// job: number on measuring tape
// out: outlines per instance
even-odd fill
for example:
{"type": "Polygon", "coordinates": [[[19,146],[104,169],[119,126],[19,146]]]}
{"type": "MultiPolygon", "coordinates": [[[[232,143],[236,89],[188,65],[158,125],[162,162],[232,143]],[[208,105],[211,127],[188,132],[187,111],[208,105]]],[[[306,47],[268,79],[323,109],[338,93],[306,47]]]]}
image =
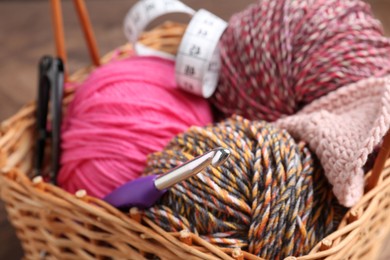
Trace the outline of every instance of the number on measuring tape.
{"type": "Polygon", "coordinates": [[[191,49],[190,50],[190,55],[193,56],[198,56],[201,52],[201,47],[197,45],[192,45],[191,49]]]}
{"type": "Polygon", "coordinates": [[[198,35],[202,37],[207,37],[208,33],[208,31],[203,29],[199,29],[198,31],[198,35]]]}

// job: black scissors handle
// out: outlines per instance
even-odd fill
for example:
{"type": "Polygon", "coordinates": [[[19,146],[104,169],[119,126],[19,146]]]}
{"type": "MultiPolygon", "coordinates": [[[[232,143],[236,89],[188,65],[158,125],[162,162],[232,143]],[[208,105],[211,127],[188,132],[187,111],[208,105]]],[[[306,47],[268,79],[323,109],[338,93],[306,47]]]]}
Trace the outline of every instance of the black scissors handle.
{"type": "Polygon", "coordinates": [[[48,177],[52,183],[56,183],[56,179],[59,168],[60,152],[60,133],[62,113],[62,104],[64,84],[64,67],[61,59],[48,56],[44,56],[39,63],[39,74],[36,122],[37,132],[36,149],[36,153],[34,165],[35,175],[41,175],[46,177],[43,171],[44,166],[45,148],[47,139],[51,137],[51,168],[48,177]],[[51,122],[51,130],[48,129],[48,114],[50,108],[51,122]]]}

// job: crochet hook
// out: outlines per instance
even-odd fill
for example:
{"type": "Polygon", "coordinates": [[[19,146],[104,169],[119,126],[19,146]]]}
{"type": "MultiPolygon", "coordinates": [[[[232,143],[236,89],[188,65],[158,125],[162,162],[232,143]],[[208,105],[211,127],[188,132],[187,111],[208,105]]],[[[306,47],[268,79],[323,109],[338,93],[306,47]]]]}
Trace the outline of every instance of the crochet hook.
{"type": "Polygon", "coordinates": [[[131,181],[121,186],[105,197],[104,200],[117,208],[126,209],[133,207],[137,207],[142,209],[151,207],[169,188],[182,181],[200,172],[210,165],[217,167],[223,164],[230,157],[230,150],[223,148],[216,148],[183,164],[162,175],[152,175],[139,178],[133,181],[131,181]]]}

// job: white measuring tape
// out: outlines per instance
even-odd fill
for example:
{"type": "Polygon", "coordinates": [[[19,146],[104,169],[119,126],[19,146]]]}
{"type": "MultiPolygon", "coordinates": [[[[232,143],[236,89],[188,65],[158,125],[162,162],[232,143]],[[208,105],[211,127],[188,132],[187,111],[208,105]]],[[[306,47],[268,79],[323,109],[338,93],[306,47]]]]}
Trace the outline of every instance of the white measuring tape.
{"type": "Polygon", "coordinates": [[[175,72],[176,70],[176,79],[178,86],[187,91],[206,98],[210,97],[214,92],[218,83],[219,73],[221,65],[218,44],[219,40],[227,26],[227,23],[218,17],[207,11],[202,9],[196,12],[191,8],[177,0],[141,0],[128,12],[124,24],[125,34],[134,47],[138,55],[155,55],[166,58],[176,59],[175,72]],[[193,16],[187,28],[180,44],[176,58],[169,54],[149,48],[137,42],[139,36],[145,29],[150,22],[159,17],[171,13],[184,13],[193,16]]]}

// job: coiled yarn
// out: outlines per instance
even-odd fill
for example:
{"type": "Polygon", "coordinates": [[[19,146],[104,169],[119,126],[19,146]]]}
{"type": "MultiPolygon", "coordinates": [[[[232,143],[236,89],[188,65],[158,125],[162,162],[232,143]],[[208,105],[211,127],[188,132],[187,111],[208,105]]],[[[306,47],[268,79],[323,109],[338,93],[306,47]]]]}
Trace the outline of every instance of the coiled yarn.
{"type": "Polygon", "coordinates": [[[230,148],[232,153],[228,161],[218,168],[209,168],[198,175],[176,185],[166,193],[158,204],[145,211],[146,216],[167,231],[174,232],[186,229],[198,234],[203,238],[214,244],[224,247],[240,247],[254,254],[267,259],[282,259],[287,256],[298,256],[309,252],[316,243],[335,229],[339,215],[335,214],[337,207],[331,190],[316,159],[304,143],[295,141],[285,130],[280,130],[262,121],[251,122],[240,117],[235,117],[213,126],[195,127],[173,139],[163,151],[152,154],[148,159],[146,174],[161,174],[206,151],[219,146],[230,148]]]}
{"type": "Polygon", "coordinates": [[[65,116],[62,131],[62,148],[61,169],[59,173],[58,184],[71,193],[83,188],[91,195],[101,198],[119,186],[140,176],[144,169],[146,162],[146,156],[150,153],[161,150],[174,136],[186,130],[193,125],[206,125],[212,121],[211,109],[205,100],[186,93],[176,87],[173,62],[157,58],[145,57],[132,57],[124,60],[112,62],[95,70],[84,83],[79,86],[65,116]]]}
{"type": "Polygon", "coordinates": [[[250,119],[258,119],[273,121],[284,116],[293,114],[312,101],[336,89],[369,77],[385,75],[390,72],[390,41],[384,37],[381,23],[373,17],[369,5],[359,0],[259,0],[245,10],[234,15],[230,20],[229,25],[220,42],[222,66],[219,85],[214,96],[214,104],[227,115],[238,114],[250,119]]]}

